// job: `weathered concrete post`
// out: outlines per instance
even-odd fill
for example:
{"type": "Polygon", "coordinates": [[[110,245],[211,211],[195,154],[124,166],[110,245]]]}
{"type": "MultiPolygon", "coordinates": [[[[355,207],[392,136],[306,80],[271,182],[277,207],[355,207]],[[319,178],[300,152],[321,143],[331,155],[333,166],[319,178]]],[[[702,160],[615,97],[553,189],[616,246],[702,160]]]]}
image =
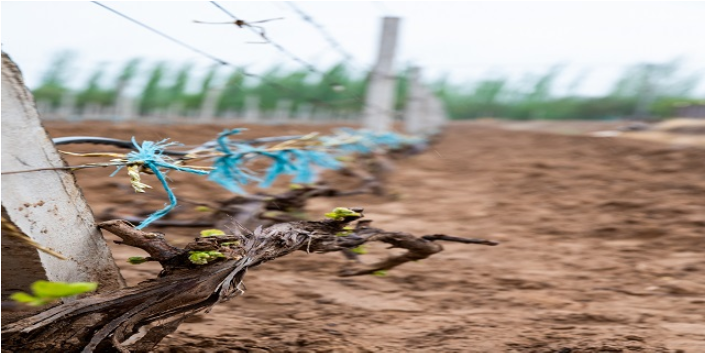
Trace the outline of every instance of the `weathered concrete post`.
{"type": "Polygon", "coordinates": [[[421,83],[421,69],[418,67],[413,67],[409,69],[408,78],[408,97],[405,105],[404,120],[404,124],[405,132],[409,134],[423,134],[427,125],[426,120],[430,118],[424,108],[424,99],[426,98],[421,83]]]}
{"type": "Polygon", "coordinates": [[[447,121],[446,112],[443,106],[443,103],[440,98],[435,95],[429,88],[425,87],[424,86],[424,90],[427,102],[427,115],[428,113],[427,123],[428,129],[430,133],[436,133],[440,132],[441,128],[445,125],[447,121]]]}
{"type": "Polygon", "coordinates": [[[223,90],[222,88],[210,88],[207,92],[200,108],[198,121],[199,119],[201,122],[215,120],[218,102],[222,94],[223,90]]]}
{"type": "Polygon", "coordinates": [[[383,25],[377,61],[370,78],[366,94],[366,104],[363,116],[363,127],[379,132],[391,130],[394,119],[395,83],[394,69],[393,66],[396,49],[399,23],[399,18],[395,17],[385,17],[383,20],[383,25]]]}
{"type": "MultiPolygon", "coordinates": [[[[96,227],[92,213],[81,192],[72,173],[65,170],[50,170],[27,172],[20,171],[41,168],[64,167],[65,163],[57,151],[40,122],[31,94],[24,85],[20,70],[3,51],[2,56],[2,142],[2,205],[8,219],[19,232],[26,235],[42,246],[52,249],[69,259],[63,260],[42,252],[38,254],[46,278],[52,281],[76,282],[81,281],[99,282],[99,290],[111,290],[123,286],[124,282],[101,233],[96,227]]],[[[37,274],[19,271],[2,277],[3,299],[6,289],[14,288],[13,281],[27,282],[28,278],[37,274]]],[[[10,259],[20,268],[32,260],[10,252],[6,252],[5,240],[3,236],[3,272],[6,259],[10,259]]]]}
{"type": "Polygon", "coordinates": [[[260,101],[258,96],[249,95],[245,97],[245,103],[244,110],[245,108],[244,117],[244,121],[250,123],[254,123],[258,121],[261,116],[260,105],[260,101]]]}

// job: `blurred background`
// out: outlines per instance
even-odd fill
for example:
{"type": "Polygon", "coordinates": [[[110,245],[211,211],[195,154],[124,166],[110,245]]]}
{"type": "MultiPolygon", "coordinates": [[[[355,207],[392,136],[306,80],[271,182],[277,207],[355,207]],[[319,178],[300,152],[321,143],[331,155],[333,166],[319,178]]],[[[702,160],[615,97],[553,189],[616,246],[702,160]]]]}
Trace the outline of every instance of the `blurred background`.
{"type": "Polygon", "coordinates": [[[443,2],[224,2],[218,3],[198,2],[107,2],[103,4],[197,49],[197,53],[141,27],[92,2],[3,2],[2,47],[19,65],[46,119],[130,119],[138,117],[185,118],[209,115],[216,119],[251,117],[310,120],[355,120],[361,115],[371,70],[375,67],[383,16],[400,17],[396,49],[391,70],[395,77],[394,108],[399,118],[409,94],[409,67],[421,67],[421,82],[442,101],[447,116],[452,119],[502,118],[523,120],[536,119],[658,119],[677,116],[703,117],[704,87],[704,4],[700,2],[443,2]],[[201,24],[193,21],[228,22],[231,24],[201,24]],[[233,19],[245,20],[246,25],[236,26],[233,19]],[[228,62],[219,64],[207,56],[228,62]]]}
{"type": "MultiPolygon", "coordinates": [[[[320,181],[345,192],[375,183],[365,194],[313,198],[290,213],[313,220],[339,206],[362,206],[375,227],[414,234],[445,234],[499,241],[501,246],[482,249],[451,243],[431,259],[406,264],[385,275],[332,280],[343,257],[299,252],[261,267],[248,274],[248,294],[184,324],[156,352],[298,351],[473,352],[704,352],[704,2],[654,1],[386,2],[210,2],[6,2],[2,4],[2,49],[17,63],[34,95],[45,127],[51,137],[90,136],[156,141],[166,138],[197,147],[228,129],[245,128],[242,139],[319,134],[332,137],[343,126],[403,131],[424,136],[440,131],[420,154],[410,157],[373,153],[375,160],[352,158],[342,173],[325,171],[320,181]]],[[[134,193],[124,169],[112,179],[110,170],[95,168],[74,173],[97,219],[149,215],[171,201],[154,176],[144,175],[144,182],[156,187],[146,193],[134,193]]],[[[235,195],[197,175],[170,172],[169,181],[180,204],[172,213],[177,221],[198,221],[222,209],[235,195]]],[[[159,275],[160,266],[127,264],[138,252],[111,242],[111,251],[130,285],[159,275]]],[[[188,244],[203,227],[163,227],[174,245],[188,244]]],[[[283,195],[293,190],[286,177],[268,188],[247,188],[252,194],[283,195]]],[[[3,116],[3,136],[36,137],[7,123],[22,116],[3,116]]],[[[76,153],[98,152],[102,145],[60,146],[76,153]]],[[[364,263],[389,252],[374,245],[364,263]]],[[[67,165],[86,163],[85,157],[68,155],[67,165]]],[[[252,171],[266,171],[264,164],[254,164],[252,171]]]]}

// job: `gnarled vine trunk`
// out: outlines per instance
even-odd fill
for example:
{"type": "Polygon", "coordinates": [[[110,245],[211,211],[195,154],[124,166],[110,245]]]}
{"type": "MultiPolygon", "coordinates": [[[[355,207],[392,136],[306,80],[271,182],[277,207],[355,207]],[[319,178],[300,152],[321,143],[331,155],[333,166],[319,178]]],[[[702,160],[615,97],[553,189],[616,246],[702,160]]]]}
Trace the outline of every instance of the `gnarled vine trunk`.
{"type": "Polygon", "coordinates": [[[183,249],[169,245],[162,234],[136,230],[127,221],[117,220],[101,223],[100,227],[119,236],[122,244],[143,249],[150,255],[146,260],[159,261],[164,269],[158,278],[141,283],[136,286],[87,297],[53,307],[43,312],[2,327],[2,352],[42,351],[47,352],[148,352],[163,338],[175,330],[184,319],[241,293],[243,277],[249,268],[299,250],[310,252],[327,252],[353,248],[369,241],[381,241],[410,250],[406,253],[372,265],[356,264],[341,270],[340,276],[360,275],[394,267],[405,262],[424,258],[442,250],[435,240],[446,240],[493,245],[490,241],[434,235],[418,238],[406,233],[388,232],[369,227],[369,222],[360,221],[352,231],[343,229],[347,224],[362,217],[362,209],[353,215],[320,221],[303,221],[276,224],[266,228],[259,227],[250,234],[207,237],[198,238],[183,249]],[[188,258],[193,251],[218,251],[225,256],[203,265],[197,265],[188,258]]]}

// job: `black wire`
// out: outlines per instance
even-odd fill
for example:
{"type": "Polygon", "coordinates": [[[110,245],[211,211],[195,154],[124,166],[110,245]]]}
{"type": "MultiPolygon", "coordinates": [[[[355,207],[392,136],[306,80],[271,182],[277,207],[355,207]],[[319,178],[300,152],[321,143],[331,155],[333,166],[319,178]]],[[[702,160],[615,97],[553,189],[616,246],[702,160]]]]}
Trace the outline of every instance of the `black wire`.
{"type": "Polygon", "coordinates": [[[351,61],[354,59],[353,55],[347,52],[339,42],[320,24],[311,16],[305,12],[293,2],[288,2],[285,3],[294,10],[304,21],[309,23],[319,31],[319,32],[330,45],[335,50],[339,52],[345,59],[351,61]]]}
{"type": "MultiPolygon", "coordinates": [[[[107,145],[127,149],[135,149],[135,145],[130,141],[109,138],[80,136],[73,136],[69,137],[61,137],[53,138],[52,140],[55,145],[78,144],[90,144],[107,145]]],[[[174,156],[184,156],[188,154],[188,152],[174,151],[164,150],[162,154],[174,156]]]]}
{"type": "MultiPolygon", "coordinates": [[[[273,46],[282,53],[288,56],[302,65],[309,71],[321,75],[323,82],[333,86],[334,85],[338,85],[341,83],[335,82],[330,82],[327,74],[318,70],[312,65],[287,50],[281,45],[273,41],[262,32],[257,31],[253,26],[249,25],[244,21],[233,14],[215,1],[211,1],[209,2],[215,6],[236,21],[243,21],[245,26],[265,40],[265,41],[273,46]]],[[[397,113],[394,107],[392,110],[382,107],[380,107],[367,103],[364,98],[355,94],[350,97],[352,99],[361,105],[394,117],[397,113]]],[[[393,75],[392,78],[399,78],[393,75]]]]}
{"type": "MultiPolygon", "coordinates": [[[[216,62],[221,65],[239,68],[233,64],[201,50],[190,45],[164,33],[150,26],[97,1],[92,1],[93,3],[102,7],[109,11],[134,23],[179,45],[208,58],[216,62]]],[[[273,82],[261,76],[244,71],[242,71],[245,76],[256,78],[264,83],[273,87],[283,92],[287,92],[292,97],[304,100],[314,105],[323,106],[330,108],[336,107],[319,99],[314,99],[301,96],[298,92],[294,90],[275,82],[273,82]]],[[[211,2],[216,6],[232,17],[237,20],[235,16],[227,10],[216,3],[211,2]]]]}
{"type": "Polygon", "coordinates": [[[211,5],[212,4],[221,10],[235,20],[240,20],[240,19],[236,17],[236,16],[226,9],[216,2],[214,1],[210,1],[211,5]]]}
{"type": "Polygon", "coordinates": [[[134,144],[130,141],[110,138],[97,137],[81,136],[73,136],[69,137],[58,137],[52,139],[54,144],[56,145],[75,144],[73,143],[81,144],[85,143],[92,144],[102,144],[109,145],[122,148],[131,149],[135,148],[134,144]]]}
{"type": "MultiPolygon", "coordinates": [[[[348,65],[352,64],[353,68],[365,72],[372,72],[374,69],[368,65],[359,62],[359,65],[355,65],[356,60],[354,56],[347,51],[327,30],[310,15],[305,12],[293,2],[287,0],[286,4],[302,18],[302,20],[312,25],[322,36],[329,44],[331,48],[337,51],[346,60],[348,65]]],[[[393,74],[385,76],[396,79],[401,79],[401,77],[393,74]]]]}
{"type": "Polygon", "coordinates": [[[314,67],[314,66],[290,51],[280,44],[273,41],[265,35],[264,31],[259,31],[253,26],[249,24],[245,21],[239,18],[222,6],[215,1],[210,1],[211,5],[212,4],[236,21],[242,21],[244,26],[248,28],[251,31],[259,36],[268,43],[274,46],[277,50],[286,55],[303,66],[309,71],[320,75],[325,76],[325,74],[314,67]]]}
{"type": "Polygon", "coordinates": [[[92,3],[102,7],[107,10],[132,22],[146,29],[171,41],[188,49],[213,60],[222,65],[232,65],[224,60],[205,52],[186,43],[181,41],[158,30],[129,16],[126,15],[97,1],[92,1],[92,3]]]}
{"type": "MultiPolygon", "coordinates": [[[[135,146],[132,141],[122,140],[110,138],[85,136],[68,136],[53,138],[52,140],[55,145],[80,144],[90,144],[107,145],[121,148],[134,150],[135,146]]],[[[244,140],[232,140],[231,144],[246,144],[250,145],[284,141],[302,138],[305,135],[290,135],[286,136],[267,137],[244,140]]],[[[195,151],[217,147],[217,141],[212,140],[188,151],[182,151],[164,150],[162,154],[174,156],[185,156],[195,151]]]]}
{"type": "MultiPolygon", "coordinates": [[[[144,23],[97,1],[91,1],[95,4],[154,33],[179,45],[214,61],[221,65],[237,68],[237,66],[188,44],[154,28],[144,23]]],[[[245,76],[256,78],[269,85],[279,90],[288,92],[290,96],[302,99],[315,105],[333,108],[336,107],[320,99],[307,98],[298,94],[298,92],[281,85],[281,84],[270,81],[258,75],[242,71],[245,76]]],[[[288,53],[291,57],[304,65],[312,71],[321,74],[326,78],[327,76],[317,70],[311,65],[287,51],[281,45],[274,43],[262,33],[258,32],[253,26],[247,25],[247,27],[259,35],[284,53],[288,53]]],[[[387,109],[370,105],[356,95],[353,98],[361,104],[383,112],[395,114],[395,112],[387,109]]],[[[235,15],[214,1],[211,1],[212,4],[235,20],[239,20],[235,15]]]]}

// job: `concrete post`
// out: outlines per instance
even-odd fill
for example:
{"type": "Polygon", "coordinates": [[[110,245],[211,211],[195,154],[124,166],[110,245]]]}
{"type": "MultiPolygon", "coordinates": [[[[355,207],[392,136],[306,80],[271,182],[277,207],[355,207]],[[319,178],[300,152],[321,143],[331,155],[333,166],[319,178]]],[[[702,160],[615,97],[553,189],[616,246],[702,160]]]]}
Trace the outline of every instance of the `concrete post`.
{"type": "Polygon", "coordinates": [[[421,69],[418,67],[413,67],[409,69],[408,78],[408,97],[405,105],[404,120],[404,124],[405,132],[409,134],[423,134],[428,124],[426,120],[430,118],[424,108],[424,101],[427,97],[421,84],[421,69]]]}
{"type": "Polygon", "coordinates": [[[217,105],[223,91],[223,89],[219,88],[210,88],[207,92],[202,103],[198,117],[199,121],[208,121],[215,120],[217,111],[217,105]]]}
{"type": "Polygon", "coordinates": [[[301,103],[298,107],[296,115],[298,121],[303,122],[307,122],[311,121],[312,117],[312,108],[311,104],[305,103],[301,103]]]}
{"type": "Polygon", "coordinates": [[[59,120],[73,120],[75,112],[76,96],[73,92],[68,91],[63,94],[61,98],[59,107],[56,115],[59,120]]]}
{"type": "Polygon", "coordinates": [[[383,23],[382,33],[378,51],[378,58],[374,69],[370,76],[370,80],[366,94],[366,105],[364,109],[363,120],[363,126],[374,131],[381,132],[390,130],[394,121],[395,81],[393,64],[396,50],[399,22],[399,18],[395,17],[384,17],[383,23]]]}
{"type": "Polygon", "coordinates": [[[292,105],[292,101],[287,99],[282,99],[277,102],[276,107],[273,118],[274,123],[284,123],[288,121],[290,117],[290,113],[292,105]]]}
{"type": "MultiPolygon", "coordinates": [[[[41,168],[64,167],[64,162],[41,124],[31,95],[25,86],[19,69],[6,54],[2,52],[2,173],[2,205],[9,219],[19,231],[41,245],[54,250],[69,259],[63,260],[41,252],[39,258],[49,280],[70,282],[85,281],[99,282],[99,290],[117,289],[124,284],[104,238],[95,225],[92,213],[81,192],[72,173],[66,170],[47,170],[30,172],[6,173],[41,168]]],[[[12,253],[6,253],[3,245],[3,261],[7,256],[20,263],[25,259],[12,253]]],[[[14,277],[26,276],[22,273],[12,273],[14,277]]],[[[5,288],[5,279],[3,275],[3,288],[5,288]]]]}
{"type": "Polygon", "coordinates": [[[250,123],[254,123],[258,121],[261,113],[260,110],[260,105],[259,107],[260,102],[259,97],[255,96],[245,96],[245,107],[244,121],[250,123]]]}

